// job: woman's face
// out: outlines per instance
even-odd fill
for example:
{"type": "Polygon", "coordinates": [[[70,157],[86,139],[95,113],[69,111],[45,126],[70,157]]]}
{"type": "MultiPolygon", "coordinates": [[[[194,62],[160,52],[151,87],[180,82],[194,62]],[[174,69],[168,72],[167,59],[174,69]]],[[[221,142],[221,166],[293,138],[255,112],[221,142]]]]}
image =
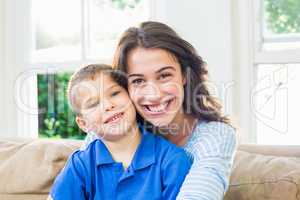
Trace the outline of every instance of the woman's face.
{"type": "Polygon", "coordinates": [[[128,70],[128,88],[130,96],[135,105],[137,110],[142,117],[157,127],[161,127],[169,125],[175,118],[177,119],[183,117],[183,112],[182,105],[184,97],[184,91],[183,87],[186,81],[182,74],[180,65],[174,56],[165,50],[161,49],[153,49],[137,48],[129,52],[127,62],[128,70]]]}

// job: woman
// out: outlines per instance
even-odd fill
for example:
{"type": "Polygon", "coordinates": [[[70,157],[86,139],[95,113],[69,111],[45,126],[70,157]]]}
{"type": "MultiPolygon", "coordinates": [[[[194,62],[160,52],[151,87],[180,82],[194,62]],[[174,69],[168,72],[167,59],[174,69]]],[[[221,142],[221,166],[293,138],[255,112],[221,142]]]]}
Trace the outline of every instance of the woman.
{"type": "Polygon", "coordinates": [[[132,27],[125,31],[120,40],[117,49],[114,60],[114,66],[128,75],[128,81],[127,85],[130,96],[138,112],[141,121],[148,121],[144,124],[149,129],[148,123],[160,132],[167,139],[173,143],[184,148],[193,160],[193,165],[182,186],[177,199],[214,200],[223,199],[225,193],[228,187],[231,168],[236,145],[235,129],[231,126],[228,118],[222,115],[221,110],[221,106],[215,98],[210,93],[206,84],[208,72],[205,67],[205,63],[197,53],[193,46],[183,39],[173,30],[168,26],[162,23],[156,22],[144,22],[138,28],[132,27]]]}

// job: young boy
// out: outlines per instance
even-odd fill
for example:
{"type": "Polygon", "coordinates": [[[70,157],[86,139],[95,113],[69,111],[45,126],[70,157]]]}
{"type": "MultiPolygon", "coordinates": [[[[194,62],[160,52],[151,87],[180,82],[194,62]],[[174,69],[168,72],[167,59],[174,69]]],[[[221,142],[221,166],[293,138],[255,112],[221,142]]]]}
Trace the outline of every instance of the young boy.
{"type": "Polygon", "coordinates": [[[182,183],[190,167],[191,162],[183,150],[170,143],[159,136],[150,133],[143,129],[139,129],[136,119],[136,111],[130,99],[126,90],[121,85],[126,85],[126,80],[113,71],[110,66],[102,65],[88,65],[73,74],[69,82],[68,91],[68,98],[70,106],[76,114],[76,121],[80,128],[86,132],[94,132],[99,138],[90,143],[84,150],[79,150],[73,153],[68,160],[64,168],[57,177],[51,190],[50,195],[54,200],[83,200],[87,199],[108,200],[145,200],[159,199],[170,200],[175,199],[182,183]]]}

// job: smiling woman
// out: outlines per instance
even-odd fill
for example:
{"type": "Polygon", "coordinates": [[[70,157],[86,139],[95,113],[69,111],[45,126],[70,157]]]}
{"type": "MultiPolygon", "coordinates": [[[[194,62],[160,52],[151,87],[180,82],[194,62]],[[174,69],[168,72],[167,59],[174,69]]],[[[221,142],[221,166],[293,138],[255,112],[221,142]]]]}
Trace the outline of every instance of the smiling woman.
{"type": "Polygon", "coordinates": [[[200,200],[204,199],[217,200],[222,199],[228,187],[231,167],[236,146],[235,130],[230,124],[229,118],[223,115],[221,111],[222,106],[219,104],[218,100],[211,95],[206,84],[208,72],[205,63],[197,53],[193,46],[183,39],[173,30],[167,25],[162,23],[149,21],[143,23],[138,27],[132,27],[126,30],[120,39],[116,53],[114,65],[122,71],[129,75],[128,89],[131,98],[143,120],[151,123],[167,139],[173,143],[184,148],[190,157],[192,157],[194,162],[177,198],[181,200],[186,199],[195,199],[200,200]]]}
{"type": "MultiPolygon", "coordinates": [[[[183,148],[193,161],[193,165],[182,186],[177,198],[181,200],[190,200],[194,199],[201,200],[216,200],[223,199],[225,193],[228,188],[231,168],[236,147],[236,140],[235,129],[231,126],[229,118],[223,115],[221,109],[222,107],[216,98],[212,96],[206,84],[208,72],[205,63],[197,53],[193,46],[183,39],[173,30],[165,24],[158,22],[149,22],[142,23],[137,27],[131,27],[124,32],[118,44],[113,65],[122,72],[128,74],[128,82],[127,86],[131,99],[138,111],[140,124],[154,132],[163,135],[166,139],[183,148]]],[[[87,144],[93,139],[89,138],[87,144]]]]}

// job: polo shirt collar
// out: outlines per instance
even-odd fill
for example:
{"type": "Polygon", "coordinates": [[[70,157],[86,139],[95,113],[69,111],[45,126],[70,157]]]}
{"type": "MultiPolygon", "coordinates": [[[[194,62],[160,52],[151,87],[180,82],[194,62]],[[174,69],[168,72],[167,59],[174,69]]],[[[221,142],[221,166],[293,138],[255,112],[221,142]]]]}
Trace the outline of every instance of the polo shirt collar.
{"type": "Polygon", "coordinates": [[[141,142],[138,147],[136,152],[133,158],[132,165],[135,171],[136,170],[137,170],[145,168],[155,163],[155,157],[156,153],[155,146],[155,136],[151,133],[145,130],[144,128],[140,127],[140,130],[142,135],[141,142]]]}
{"type": "Polygon", "coordinates": [[[96,139],[95,144],[95,154],[96,158],[95,159],[97,167],[99,165],[110,164],[115,162],[112,157],[109,151],[105,145],[100,139],[96,139]]]}
{"type": "MultiPolygon", "coordinates": [[[[156,153],[155,146],[155,138],[154,134],[150,133],[140,126],[139,126],[141,133],[141,141],[136,151],[131,164],[134,170],[137,170],[145,168],[155,163],[155,157],[156,153]]],[[[95,143],[95,154],[96,158],[95,159],[97,167],[99,165],[110,164],[115,163],[109,151],[105,145],[100,139],[96,139],[95,143]]]]}

